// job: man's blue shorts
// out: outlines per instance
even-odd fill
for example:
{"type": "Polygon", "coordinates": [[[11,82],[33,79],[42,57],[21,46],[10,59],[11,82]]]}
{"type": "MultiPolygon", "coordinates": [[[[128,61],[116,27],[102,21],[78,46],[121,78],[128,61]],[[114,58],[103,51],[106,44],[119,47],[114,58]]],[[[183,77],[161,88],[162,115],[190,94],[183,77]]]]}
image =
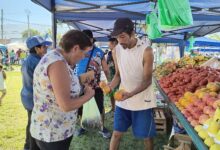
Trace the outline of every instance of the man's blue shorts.
{"type": "Polygon", "coordinates": [[[133,135],[137,138],[150,138],[155,136],[156,134],[155,121],[154,123],[153,110],[151,109],[144,110],[138,111],[133,111],[124,109],[117,106],[116,106],[114,118],[114,130],[117,131],[122,132],[126,132],[129,127],[132,126],[133,135]]]}

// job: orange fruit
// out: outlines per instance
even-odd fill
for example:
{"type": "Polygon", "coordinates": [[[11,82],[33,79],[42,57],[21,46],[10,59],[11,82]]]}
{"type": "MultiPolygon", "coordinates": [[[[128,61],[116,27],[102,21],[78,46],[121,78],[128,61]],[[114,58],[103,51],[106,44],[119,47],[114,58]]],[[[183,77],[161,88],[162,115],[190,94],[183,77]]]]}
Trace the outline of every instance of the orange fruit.
{"type": "Polygon", "coordinates": [[[116,92],[115,91],[114,98],[116,101],[121,101],[123,97],[123,94],[124,90],[120,90],[116,92]]]}
{"type": "Polygon", "coordinates": [[[102,88],[102,89],[105,95],[106,94],[110,93],[111,90],[109,86],[106,86],[102,88]]]}
{"type": "Polygon", "coordinates": [[[107,86],[106,82],[103,81],[99,82],[100,89],[101,87],[102,89],[106,86],[107,86]]]}

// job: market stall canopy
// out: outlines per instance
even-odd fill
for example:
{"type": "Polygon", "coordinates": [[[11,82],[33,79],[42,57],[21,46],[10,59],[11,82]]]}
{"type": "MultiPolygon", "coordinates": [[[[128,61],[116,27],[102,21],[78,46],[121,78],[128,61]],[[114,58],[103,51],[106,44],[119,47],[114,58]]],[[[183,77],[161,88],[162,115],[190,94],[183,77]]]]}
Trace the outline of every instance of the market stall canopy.
{"type": "MultiPolygon", "coordinates": [[[[146,35],[143,26],[145,22],[145,15],[152,11],[150,6],[152,2],[148,0],[84,0],[31,0],[41,6],[42,6],[54,14],[55,19],[62,22],[68,23],[76,28],[81,30],[86,29],[91,29],[95,33],[94,35],[97,40],[106,40],[108,36],[111,32],[115,19],[122,17],[129,17],[136,22],[136,32],[140,35],[146,35]]],[[[220,31],[220,0],[189,0],[193,14],[194,24],[191,26],[186,27],[173,30],[164,30],[163,33],[164,37],[174,39],[187,39],[191,35],[198,37],[213,33],[220,31]]]]}
{"type": "MultiPolygon", "coordinates": [[[[220,41],[212,39],[205,37],[197,37],[199,38],[195,38],[195,41],[193,45],[195,47],[220,47],[220,41]]],[[[188,40],[186,46],[189,46],[189,42],[188,40]]]]}
{"type": "Polygon", "coordinates": [[[212,48],[214,49],[210,48],[202,48],[200,49],[199,50],[199,51],[204,52],[220,52],[220,48],[212,48]]]}
{"type": "Polygon", "coordinates": [[[3,53],[4,52],[8,49],[7,48],[5,45],[1,44],[0,45],[0,49],[3,53]]]}

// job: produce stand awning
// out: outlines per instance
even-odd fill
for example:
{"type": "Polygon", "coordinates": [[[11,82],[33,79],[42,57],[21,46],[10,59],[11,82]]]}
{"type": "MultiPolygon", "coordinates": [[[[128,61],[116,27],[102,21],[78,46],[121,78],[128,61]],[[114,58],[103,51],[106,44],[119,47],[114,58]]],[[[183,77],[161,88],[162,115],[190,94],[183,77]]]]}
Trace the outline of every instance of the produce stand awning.
{"type": "MultiPolygon", "coordinates": [[[[195,47],[220,47],[220,41],[204,37],[197,37],[199,38],[195,38],[194,48],[195,47]]],[[[189,44],[188,40],[186,45],[188,46],[189,44]]]]}
{"type": "MultiPolygon", "coordinates": [[[[129,17],[136,22],[136,26],[137,32],[141,35],[146,35],[144,29],[141,25],[145,23],[145,15],[152,11],[150,6],[152,2],[148,0],[91,0],[31,0],[54,14],[54,19],[59,21],[68,23],[73,26],[81,30],[85,28],[93,30],[96,33],[95,36],[98,40],[106,40],[112,29],[114,20],[120,17],[129,17]]],[[[188,27],[172,30],[168,30],[164,31],[164,37],[174,39],[182,40],[187,37],[187,33],[191,33],[195,36],[203,36],[207,34],[214,33],[220,31],[220,0],[199,0],[189,0],[193,14],[194,24],[188,27]]]]}

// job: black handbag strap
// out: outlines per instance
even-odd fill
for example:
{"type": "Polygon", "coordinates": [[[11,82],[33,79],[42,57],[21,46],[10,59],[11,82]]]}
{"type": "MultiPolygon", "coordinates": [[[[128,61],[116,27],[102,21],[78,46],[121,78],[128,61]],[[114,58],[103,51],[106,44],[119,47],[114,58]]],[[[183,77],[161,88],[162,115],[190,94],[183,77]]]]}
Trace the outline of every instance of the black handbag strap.
{"type": "Polygon", "coordinates": [[[91,54],[90,54],[88,62],[86,68],[85,72],[87,72],[91,59],[93,55],[94,49],[94,45],[92,51],[91,49],[91,54]]]}

